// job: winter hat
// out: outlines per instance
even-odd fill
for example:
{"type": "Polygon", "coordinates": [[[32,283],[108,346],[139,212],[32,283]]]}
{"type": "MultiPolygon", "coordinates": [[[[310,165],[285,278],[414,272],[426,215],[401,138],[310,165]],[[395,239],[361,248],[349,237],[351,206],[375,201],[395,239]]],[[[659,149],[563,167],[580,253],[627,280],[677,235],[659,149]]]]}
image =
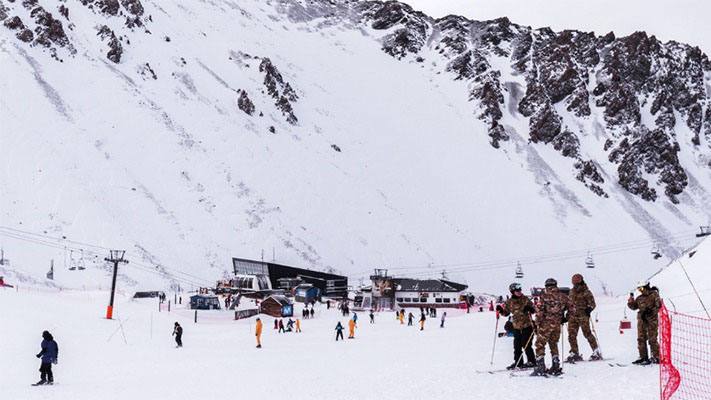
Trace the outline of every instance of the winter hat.
{"type": "Polygon", "coordinates": [[[557,287],[557,281],[553,278],[548,278],[545,282],[545,286],[548,287],[557,287]]]}
{"type": "Polygon", "coordinates": [[[52,340],[53,338],[51,334],[47,331],[45,329],[42,334],[43,339],[48,340],[52,340]]]}

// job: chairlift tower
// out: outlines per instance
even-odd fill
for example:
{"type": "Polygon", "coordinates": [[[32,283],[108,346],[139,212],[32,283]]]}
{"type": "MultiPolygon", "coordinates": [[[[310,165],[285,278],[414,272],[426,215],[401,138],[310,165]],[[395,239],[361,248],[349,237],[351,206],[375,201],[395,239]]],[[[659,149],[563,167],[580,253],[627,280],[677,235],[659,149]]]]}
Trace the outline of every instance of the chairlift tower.
{"type": "Polygon", "coordinates": [[[112,281],[112,286],[109,305],[107,309],[106,319],[112,319],[112,315],[113,309],[115,292],[116,284],[117,272],[119,263],[123,263],[128,264],[128,260],[124,260],[125,250],[110,250],[110,256],[104,259],[105,261],[112,262],[114,265],[112,281]]]}

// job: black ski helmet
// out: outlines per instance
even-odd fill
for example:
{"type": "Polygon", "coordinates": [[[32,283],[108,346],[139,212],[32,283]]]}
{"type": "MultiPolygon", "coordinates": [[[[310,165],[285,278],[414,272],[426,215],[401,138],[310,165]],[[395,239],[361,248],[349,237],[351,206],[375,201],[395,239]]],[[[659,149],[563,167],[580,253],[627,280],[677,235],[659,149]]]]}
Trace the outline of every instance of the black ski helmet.
{"type": "Polygon", "coordinates": [[[509,286],[509,290],[511,293],[522,290],[521,284],[514,282],[516,283],[511,283],[509,286]]]}
{"type": "Polygon", "coordinates": [[[545,282],[545,286],[548,287],[557,287],[557,281],[553,278],[548,278],[545,282]]]}

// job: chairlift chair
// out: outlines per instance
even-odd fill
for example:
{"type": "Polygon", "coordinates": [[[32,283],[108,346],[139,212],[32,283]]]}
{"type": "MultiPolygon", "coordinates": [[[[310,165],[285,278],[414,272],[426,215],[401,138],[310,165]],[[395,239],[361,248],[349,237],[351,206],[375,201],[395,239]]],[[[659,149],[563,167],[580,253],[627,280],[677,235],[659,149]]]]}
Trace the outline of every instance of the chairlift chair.
{"type": "Polygon", "coordinates": [[[77,266],[76,261],[73,257],[73,250],[70,250],[70,259],[69,270],[71,270],[72,271],[77,269],[77,266]]]}
{"type": "Polygon", "coordinates": [[[521,279],[524,277],[524,273],[521,265],[520,262],[517,265],[515,272],[515,278],[517,279],[521,279]]]}
{"type": "Polygon", "coordinates": [[[81,251],[81,256],[77,264],[78,264],[78,270],[84,270],[86,269],[84,259],[83,252],[83,248],[81,251]]]}
{"type": "Polygon", "coordinates": [[[588,252],[585,262],[587,268],[595,268],[595,266],[593,258],[590,252],[588,252]]]}
{"type": "Polygon", "coordinates": [[[703,237],[711,235],[711,226],[700,226],[700,233],[696,234],[696,237],[703,237]]]}
{"type": "Polygon", "coordinates": [[[658,243],[654,243],[654,244],[651,250],[651,253],[654,259],[656,260],[662,257],[660,245],[658,243]]]}

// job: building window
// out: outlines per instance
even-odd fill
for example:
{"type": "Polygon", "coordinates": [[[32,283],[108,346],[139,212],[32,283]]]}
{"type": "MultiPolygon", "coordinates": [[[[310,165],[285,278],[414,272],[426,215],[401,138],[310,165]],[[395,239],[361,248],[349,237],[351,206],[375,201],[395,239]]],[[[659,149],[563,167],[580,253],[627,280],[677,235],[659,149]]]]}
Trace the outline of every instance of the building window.
{"type": "Polygon", "coordinates": [[[427,302],[427,298],[420,298],[420,302],[425,303],[427,302]]]}
{"type": "Polygon", "coordinates": [[[438,303],[442,303],[442,298],[435,298],[435,302],[438,303]]]}
{"type": "Polygon", "coordinates": [[[397,298],[395,299],[399,302],[403,302],[403,298],[397,298]]]}
{"type": "Polygon", "coordinates": [[[450,303],[451,299],[449,298],[444,298],[444,303],[450,303]]]}

